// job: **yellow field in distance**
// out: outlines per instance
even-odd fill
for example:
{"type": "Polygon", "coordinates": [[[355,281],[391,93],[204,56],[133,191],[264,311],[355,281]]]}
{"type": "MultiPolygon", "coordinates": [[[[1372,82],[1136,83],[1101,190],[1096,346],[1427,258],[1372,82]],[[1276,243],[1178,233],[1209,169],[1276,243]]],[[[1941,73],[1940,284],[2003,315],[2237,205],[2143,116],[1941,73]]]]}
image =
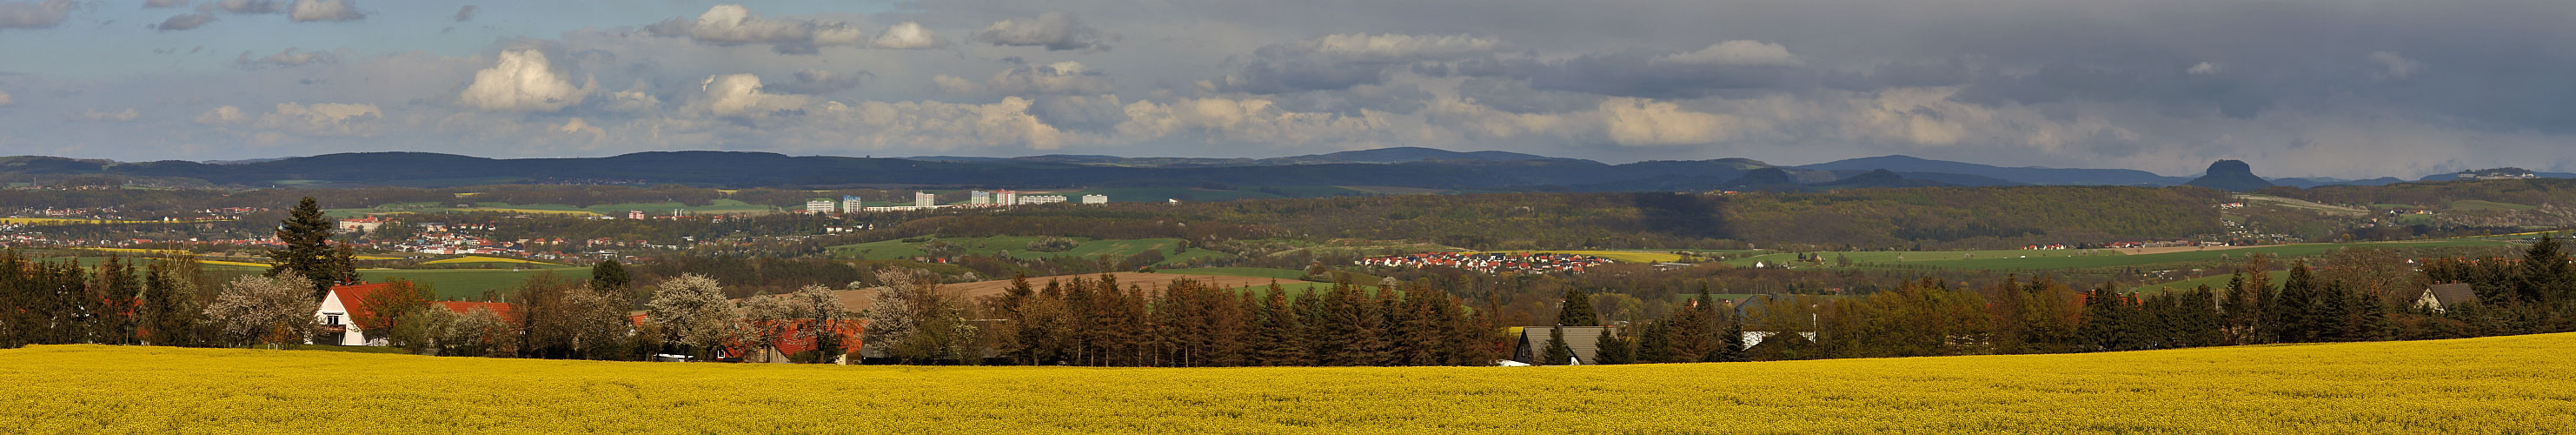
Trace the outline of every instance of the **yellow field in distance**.
{"type": "Polygon", "coordinates": [[[594,212],[578,210],[556,210],[534,209],[502,208],[457,208],[452,210],[467,212],[500,212],[534,214],[556,214],[569,215],[596,216],[600,214],[594,212]]]}
{"type": "Polygon", "coordinates": [[[201,264],[231,266],[252,267],[265,268],[272,267],[272,265],[263,263],[241,262],[233,261],[211,260],[197,260],[201,264]]]}
{"type": "Polygon", "coordinates": [[[110,220],[88,219],[38,218],[29,218],[9,217],[0,219],[0,224],[47,225],[110,224],[155,223],[161,223],[164,221],[150,220],[110,220]]]}
{"type": "Polygon", "coordinates": [[[422,262],[422,264],[456,264],[479,263],[518,263],[544,265],[557,265],[559,264],[528,260],[480,256],[467,256],[457,258],[445,259],[422,262]]]}
{"type": "Polygon", "coordinates": [[[81,249],[126,254],[157,255],[197,255],[190,251],[180,250],[158,249],[120,248],[78,248],[81,249]]]}
{"type": "Polygon", "coordinates": [[[2576,426],[2576,380],[2563,350],[2576,346],[2576,333],[2454,340],[2238,347],[2114,353],[1571,367],[1245,368],[902,367],[601,362],[431,357],[337,352],[45,345],[0,352],[0,425],[28,433],[242,432],[307,433],[611,432],[616,433],[2159,433],[2557,433],[2576,426]]]}
{"type": "Polygon", "coordinates": [[[1672,262],[1681,260],[1681,256],[1667,252],[1623,251],[1599,250],[1543,250],[1541,251],[1482,251],[1473,253],[1547,253],[1584,255],[1600,257],[1615,261],[1631,263],[1651,263],[1672,262]]]}

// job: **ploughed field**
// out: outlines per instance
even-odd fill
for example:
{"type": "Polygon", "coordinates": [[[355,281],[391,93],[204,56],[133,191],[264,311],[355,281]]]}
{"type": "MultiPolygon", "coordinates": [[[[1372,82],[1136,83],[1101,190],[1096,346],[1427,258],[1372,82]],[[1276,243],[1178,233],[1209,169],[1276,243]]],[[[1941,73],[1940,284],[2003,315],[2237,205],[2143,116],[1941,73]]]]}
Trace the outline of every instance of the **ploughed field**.
{"type": "Polygon", "coordinates": [[[2576,426],[2576,359],[2568,358],[2576,333],[2434,341],[2212,348],[2118,353],[1579,367],[1243,368],[896,367],[600,362],[434,357],[311,351],[225,350],[75,345],[0,351],[0,427],[23,433],[455,433],[459,432],[816,433],[2025,433],[2554,433],[2576,426]]]}

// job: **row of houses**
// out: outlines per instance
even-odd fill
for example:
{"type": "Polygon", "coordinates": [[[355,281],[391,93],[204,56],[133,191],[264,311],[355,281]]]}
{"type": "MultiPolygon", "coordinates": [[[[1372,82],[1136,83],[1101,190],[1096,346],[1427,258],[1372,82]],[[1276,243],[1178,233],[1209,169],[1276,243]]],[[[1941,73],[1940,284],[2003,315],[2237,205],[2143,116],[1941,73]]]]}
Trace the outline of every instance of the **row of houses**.
{"type": "Polygon", "coordinates": [[[1453,267],[1490,273],[1509,271],[1522,272],[1583,272],[1586,268],[1612,263],[1609,259],[1588,255],[1553,253],[1488,253],[1444,252],[1371,257],[1355,260],[1354,265],[1384,267],[1453,267]]]}

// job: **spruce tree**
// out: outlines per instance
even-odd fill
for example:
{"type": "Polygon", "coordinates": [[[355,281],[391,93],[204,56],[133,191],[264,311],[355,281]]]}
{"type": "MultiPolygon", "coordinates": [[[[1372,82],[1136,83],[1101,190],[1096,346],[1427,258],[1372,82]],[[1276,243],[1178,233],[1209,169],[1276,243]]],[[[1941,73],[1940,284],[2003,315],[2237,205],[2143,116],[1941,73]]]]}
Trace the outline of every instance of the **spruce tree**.
{"type": "Polygon", "coordinates": [[[1749,353],[1743,339],[1743,332],[1741,322],[1730,319],[1726,329],[1720,339],[1722,343],[1715,353],[1715,357],[1710,359],[1711,362],[1743,362],[1750,361],[1749,353]]]}
{"type": "Polygon", "coordinates": [[[1564,327],[1550,327],[1549,342],[1542,352],[1539,359],[1546,365],[1566,365],[1572,363],[1573,351],[1565,341],[1563,331],[1564,327]]]}
{"type": "Polygon", "coordinates": [[[1568,289],[1565,293],[1560,312],[1557,316],[1556,326],[1600,326],[1597,312],[1592,306],[1589,295],[1579,289],[1568,289]]]}
{"type": "Polygon", "coordinates": [[[1665,322],[1655,321],[1646,321],[1637,331],[1636,361],[1640,363],[1662,363],[1679,362],[1674,358],[1669,325],[1665,322]]]}
{"type": "Polygon", "coordinates": [[[605,295],[629,295],[634,294],[630,288],[631,278],[621,263],[612,259],[595,264],[592,269],[589,283],[590,289],[605,295]]]}
{"type": "Polygon", "coordinates": [[[305,196],[290,212],[290,217],[281,221],[274,235],[284,247],[267,251],[273,266],[265,272],[264,276],[276,276],[282,272],[293,271],[309,280],[316,298],[321,296],[343,276],[335,262],[335,252],[328,244],[334,230],[333,222],[325,217],[314,198],[305,196]]]}
{"type": "Polygon", "coordinates": [[[2271,320],[2274,340],[2278,342],[2292,343],[2317,341],[2319,324],[2318,293],[2312,274],[2303,261],[2294,265],[2275,300],[2265,310],[2271,320]]]}
{"type": "Polygon", "coordinates": [[[1596,343],[1596,363],[1605,365],[1624,364],[1631,364],[1635,362],[1634,348],[1627,338],[1614,334],[1612,328],[1602,328],[1596,343]]]}

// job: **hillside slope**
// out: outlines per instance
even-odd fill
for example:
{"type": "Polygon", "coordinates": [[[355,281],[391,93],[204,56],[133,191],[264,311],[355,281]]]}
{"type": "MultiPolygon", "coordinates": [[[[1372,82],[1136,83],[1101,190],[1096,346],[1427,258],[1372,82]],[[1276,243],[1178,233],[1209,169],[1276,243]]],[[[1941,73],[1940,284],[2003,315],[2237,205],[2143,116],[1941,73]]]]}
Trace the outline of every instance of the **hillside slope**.
{"type": "Polygon", "coordinates": [[[1262,368],[872,367],[593,362],[431,357],[327,352],[50,345],[0,352],[0,425],[30,433],[159,432],[174,428],[208,432],[480,432],[1247,433],[1719,432],[1727,433],[2550,433],[2576,426],[2565,348],[2576,347],[2576,333],[2434,341],[2214,348],[2119,353],[1580,367],[1262,368]]]}

